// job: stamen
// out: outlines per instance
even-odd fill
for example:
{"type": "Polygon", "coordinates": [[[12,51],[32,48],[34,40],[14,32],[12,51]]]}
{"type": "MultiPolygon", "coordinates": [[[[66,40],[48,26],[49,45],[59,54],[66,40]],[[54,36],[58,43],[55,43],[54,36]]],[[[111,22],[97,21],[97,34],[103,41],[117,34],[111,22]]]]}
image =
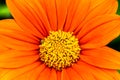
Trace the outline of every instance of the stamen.
{"type": "Polygon", "coordinates": [[[58,70],[62,70],[64,68],[68,67],[72,65],[72,63],[76,62],[80,57],[79,58],[80,53],[79,55],[81,49],[80,48],[78,43],[78,39],[73,36],[72,33],[68,32],[60,31],[61,30],[57,31],[51,31],[49,36],[43,40],[41,40],[40,51],[40,57],[41,61],[43,61],[48,67],[52,67],[58,70]]]}

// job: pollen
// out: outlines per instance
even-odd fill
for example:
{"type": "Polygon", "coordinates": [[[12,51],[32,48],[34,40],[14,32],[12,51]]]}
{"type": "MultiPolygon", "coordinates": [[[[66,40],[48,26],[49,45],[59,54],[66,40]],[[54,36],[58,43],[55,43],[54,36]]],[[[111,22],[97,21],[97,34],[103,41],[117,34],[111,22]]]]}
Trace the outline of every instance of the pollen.
{"type": "Polygon", "coordinates": [[[40,49],[40,60],[44,62],[48,67],[55,68],[57,70],[62,70],[64,68],[70,67],[71,65],[77,61],[80,57],[80,50],[81,50],[79,45],[78,43],[78,39],[72,34],[74,33],[66,32],[60,30],[58,31],[50,31],[49,37],[48,35],[44,40],[41,40],[41,44],[39,45],[40,49]]]}

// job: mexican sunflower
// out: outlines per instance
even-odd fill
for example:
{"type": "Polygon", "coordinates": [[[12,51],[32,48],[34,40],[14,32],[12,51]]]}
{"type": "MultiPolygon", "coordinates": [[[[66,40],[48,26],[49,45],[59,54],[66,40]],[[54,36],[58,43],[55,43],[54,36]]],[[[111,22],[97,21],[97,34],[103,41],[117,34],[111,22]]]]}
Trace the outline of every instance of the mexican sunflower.
{"type": "Polygon", "coordinates": [[[117,70],[120,69],[120,56],[119,52],[108,47],[106,45],[120,34],[120,16],[116,15],[117,7],[118,7],[117,0],[6,0],[8,6],[14,18],[14,19],[1,20],[0,23],[0,80],[120,80],[120,76],[117,70]]]}

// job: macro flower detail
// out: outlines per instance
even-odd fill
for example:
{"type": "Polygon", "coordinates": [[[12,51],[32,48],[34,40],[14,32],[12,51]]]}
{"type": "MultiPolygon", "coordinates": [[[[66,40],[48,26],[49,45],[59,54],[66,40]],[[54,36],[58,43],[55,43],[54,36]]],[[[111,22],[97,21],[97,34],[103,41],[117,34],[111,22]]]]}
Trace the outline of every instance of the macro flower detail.
{"type": "Polygon", "coordinates": [[[8,19],[0,21],[0,80],[120,80],[120,75],[117,70],[120,69],[120,52],[105,46],[110,42],[117,37],[120,33],[120,15],[115,14],[117,10],[118,6],[117,0],[59,0],[6,0],[8,7],[13,15],[14,19],[8,19]]]}

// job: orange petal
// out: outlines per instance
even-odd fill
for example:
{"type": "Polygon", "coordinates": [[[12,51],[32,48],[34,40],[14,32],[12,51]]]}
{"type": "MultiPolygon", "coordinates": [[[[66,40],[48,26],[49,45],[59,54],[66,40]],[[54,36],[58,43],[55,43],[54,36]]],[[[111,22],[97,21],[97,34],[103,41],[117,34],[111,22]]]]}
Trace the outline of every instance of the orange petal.
{"type": "Polygon", "coordinates": [[[3,19],[5,20],[0,20],[0,28],[3,29],[18,30],[22,30],[16,23],[14,19],[3,19]]]}
{"type": "Polygon", "coordinates": [[[120,75],[118,71],[116,70],[110,70],[102,69],[105,73],[109,75],[114,79],[116,80],[120,80],[120,75]]]}
{"type": "Polygon", "coordinates": [[[91,74],[90,70],[89,72],[89,67],[85,66],[87,65],[82,64],[78,65],[79,64],[73,64],[72,68],[80,75],[83,80],[96,80],[93,74],[91,74]]]}
{"type": "Polygon", "coordinates": [[[5,68],[15,68],[24,66],[32,63],[38,60],[39,57],[38,52],[39,51],[21,51],[11,50],[7,50],[9,51],[5,51],[1,53],[0,54],[0,67],[5,68]]]}
{"type": "Polygon", "coordinates": [[[120,16],[112,14],[110,15],[106,15],[98,16],[93,19],[84,25],[81,30],[80,30],[78,34],[76,34],[78,38],[80,41],[81,48],[94,48],[106,45],[110,42],[115,38],[119,36],[120,32],[120,16]]]}
{"type": "Polygon", "coordinates": [[[38,38],[37,38],[34,36],[30,34],[25,31],[24,31],[18,26],[14,20],[1,20],[0,23],[0,41],[1,47],[0,45],[1,49],[5,49],[6,51],[6,48],[10,49],[25,50],[34,50],[39,48],[38,44],[40,43],[38,38]]]}
{"type": "MultiPolygon", "coordinates": [[[[0,69],[0,80],[20,80],[19,78],[19,76],[23,75],[25,72],[28,72],[35,69],[36,67],[40,66],[40,63],[38,62],[36,62],[34,63],[20,68],[8,69],[0,69]]],[[[21,79],[22,80],[28,80],[26,79],[25,78],[25,77],[21,79]]],[[[36,73],[35,71],[34,73],[36,73]]],[[[31,77],[32,77],[32,76],[31,75],[31,77]]]]}
{"type": "Polygon", "coordinates": [[[8,50],[10,49],[4,46],[5,45],[0,44],[0,53],[4,51],[8,50]]]}
{"type": "Polygon", "coordinates": [[[49,80],[50,74],[50,68],[46,67],[40,74],[37,80],[49,80]]]}
{"type": "Polygon", "coordinates": [[[66,70],[70,80],[83,80],[81,76],[81,75],[78,74],[75,70],[71,68],[67,68],[66,70]]]}
{"type": "Polygon", "coordinates": [[[50,76],[50,79],[48,80],[57,80],[57,75],[56,70],[52,68],[50,76]]]}
{"type": "MultiPolygon", "coordinates": [[[[19,38],[17,39],[14,38],[15,37],[14,35],[8,36],[7,35],[5,36],[5,35],[2,35],[0,34],[0,44],[3,45],[6,47],[10,48],[10,49],[14,49],[14,50],[36,50],[36,49],[39,49],[39,45],[38,44],[29,43],[21,40],[19,40],[19,38]],[[12,39],[11,36],[14,36],[12,39]]],[[[24,38],[24,35],[23,38],[24,38]]],[[[17,37],[17,36],[16,37],[17,37]]]]}
{"type": "Polygon", "coordinates": [[[89,10],[90,4],[90,0],[74,0],[76,1],[71,0],[71,1],[68,7],[66,19],[64,26],[64,31],[67,31],[72,32],[79,26],[79,28],[81,28],[79,25],[81,24],[84,19],[87,15],[89,10]]]}
{"type": "Polygon", "coordinates": [[[57,80],[61,80],[61,72],[59,71],[57,71],[57,80]]]}
{"type": "MultiPolygon", "coordinates": [[[[69,5],[70,7],[71,5],[72,0],[56,0],[56,8],[57,18],[57,22],[58,30],[63,30],[63,29],[65,25],[68,14],[69,5]]],[[[75,1],[74,0],[74,2],[75,2],[75,1]]]]}
{"type": "Polygon", "coordinates": [[[74,32],[77,33],[80,31],[81,27],[82,26],[83,26],[89,21],[92,19],[93,19],[97,16],[98,16],[106,14],[110,14],[114,13],[114,15],[117,11],[118,5],[118,1],[116,0],[91,0],[91,4],[89,8],[89,12],[87,12],[87,15],[83,22],[78,26],[74,32]]]}
{"type": "Polygon", "coordinates": [[[57,18],[56,5],[56,1],[54,0],[41,0],[41,4],[42,2],[41,6],[42,5],[45,12],[45,14],[47,17],[49,21],[50,27],[51,25],[52,30],[56,31],[57,29],[57,18]]]}
{"type": "Polygon", "coordinates": [[[21,28],[30,33],[40,38],[48,35],[48,33],[51,29],[46,13],[44,8],[43,10],[42,1],[40,0],[34,0],[36,1],[32,0],[25,0],[27,1],[23,0],[18,1],[20,0],[6,0],[8,6],[12,14],[16,21],[20,26],[21,28]]]}
{"type": "Polygon", "coordinates": [[[69,28],[71,32],[72,31],[80,24],[80,23],[86,15],[89,7],[90,1],[91,0],[84,1],[86,0],[75,0],[74,2],[71,0],[49,0],[51,1],[47,0],[42,2],[45,2],[43,3],[43,7],[46,12],[46,14],[48,18],[50,25],[53,31],[54,30],[63,30],[68,31],[69,28]],[[84,10],[83,8],[84,6],[84,10]]]}
{"type": "Polygon", "coordinates": [[[71,80],[69,77],[67,72],[66,69],[63,69],[61,75],[61,80],[71,80]]]}
{"type": "Polygon", "coordinates": [[[44,64],[40,64],[40,65],[31,70],[27,71],[20,75],[16,76],[13,80],[17,80],[15,79],[20,80],[38,80],[38,78],[41,73],[45,68],[45,65],[44,64]]]}
{"type": "Polygon", "coordinates": [[[88,50],[83,50],[81,53],[81,58],[80,56],[81,60],[85,61],[85,62],[95,66],[98,67],[110,69],[120,69],[120,53],[115,50],[112,49],[108,47],[102,47],[100,48],[88,50]]]}
{"type": "Polygon", "coordinates": [[[77,64],[73,65],[72,69],[73,68],[80,76],[81,74],[82,79],[85,80],[120,80],[119,76],[120,76],[116,70],[105,69],[99,68],[98,68],[94,66],[89,65],[81,61],[80,60],[77,64]]]}
{"type": "Polygon", "coordinates": [[[11,70],[8,69],[5,69],[1,68],[3,69],[0,68],[0,79],[7,73],[11,70]]]}
{"type": "MultiPolygon", "coordinates": [[[[116,13],[118,8],[118,1],[116,0],[91,0],[92,2],[91,3],[90,10],[92,13],[91,12],[91,16],[93,12],[95,13],[99,13],[97,14],[96,15],[107,14],[116,13]]],[[[95,16],[95,15],[94,15],[94,16],[95,16]]]]}

